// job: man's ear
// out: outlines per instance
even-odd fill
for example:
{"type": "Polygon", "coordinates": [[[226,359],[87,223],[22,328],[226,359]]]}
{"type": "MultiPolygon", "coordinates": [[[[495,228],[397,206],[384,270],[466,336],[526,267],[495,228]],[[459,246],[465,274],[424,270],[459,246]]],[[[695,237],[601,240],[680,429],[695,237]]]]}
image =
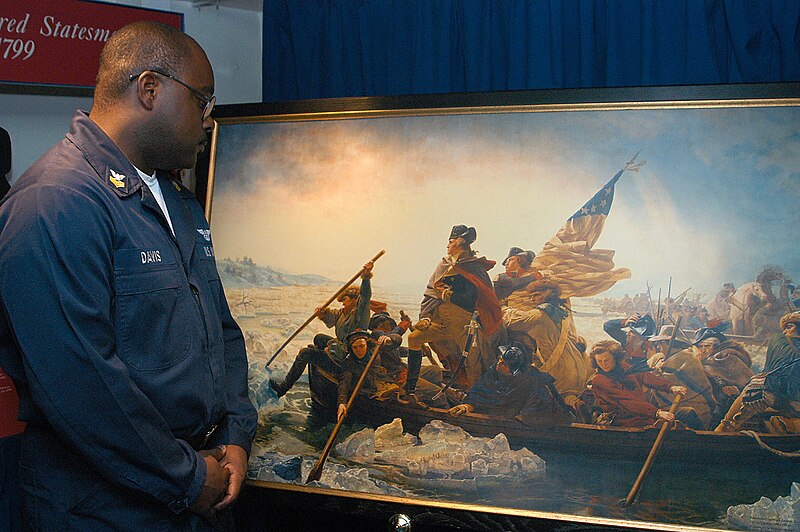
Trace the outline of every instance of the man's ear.
{"type": "Polygon", "coordinates": [[[136,79],[137,95],[140,103],[146,110],[152,110],[154,106],[154,102],[160,87],[160,81],[154,73],[146,71],[136,79]]]}

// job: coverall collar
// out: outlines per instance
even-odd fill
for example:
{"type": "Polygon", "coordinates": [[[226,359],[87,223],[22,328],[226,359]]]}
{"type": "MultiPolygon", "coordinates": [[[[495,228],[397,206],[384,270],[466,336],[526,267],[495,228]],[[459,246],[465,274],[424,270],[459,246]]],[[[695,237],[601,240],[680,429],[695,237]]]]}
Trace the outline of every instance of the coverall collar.
{"type": "Polygon", "coordinates": [[[95,171],[100,179],[120,197],[127,197],[137,192],[144,185],[133,165],[117,146],[97,124],[89,118],[88,113],[78,110],[73,118],[67,139],[75,145],[83,154],[87,161],[95,171]]]}

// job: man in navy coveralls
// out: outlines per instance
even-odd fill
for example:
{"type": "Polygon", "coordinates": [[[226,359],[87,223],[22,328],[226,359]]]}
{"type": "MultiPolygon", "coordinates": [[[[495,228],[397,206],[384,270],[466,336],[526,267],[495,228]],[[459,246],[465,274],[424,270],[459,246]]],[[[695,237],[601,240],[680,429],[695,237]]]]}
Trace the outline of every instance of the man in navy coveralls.
{"type": "Polygon", "coordinates": [[[225,528],[232,523],[229,508],[240,492],[257,417],[248,399],[246,354],[241,331],[230,315],[217,271],[209,226],[191,192],[170,178],[169,171],[192,167],[205,146],[214,100],[214,74],[205,53],[193,39],[173,28],[150,22],[138,22],[116,31],[102,52],[92,113],[76,112],[68,135],[21,176],[0,209],[0,365],[13,378],[20,396],[20,418],[28,424],[21,443],[20,476],[23,527],[39,530],[170,530],[225,528]]]}

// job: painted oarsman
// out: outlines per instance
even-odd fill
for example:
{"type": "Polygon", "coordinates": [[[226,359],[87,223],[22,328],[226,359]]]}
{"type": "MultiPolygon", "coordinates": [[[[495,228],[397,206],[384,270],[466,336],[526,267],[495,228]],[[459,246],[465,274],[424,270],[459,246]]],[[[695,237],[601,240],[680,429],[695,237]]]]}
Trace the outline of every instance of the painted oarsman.
{"type": "Polygon", "coordinates": [[[772,412],[779,415],[774,419],[784,426],[798,426],[793,420],[800,418],[800,311],[785,314],[780,321],[781,332],[771,336],[768,345],[764,371],[754,376],[734,402],[725,417],[716,428],[717,432],[735,432],[746,422],[756,415],[765,412],[772,412]]]}
{"type": "Polygon", "coordinates": [[[507,307],[504,311],[504,320],[510,333],[516,337],[515,333],[528,336],[533,340],[532,344],[539,347],[536,351],[540,370],[550,374],[555,380],[555,387],[565,403],[577,412],[583,408],[581,396],[591,375],[591,366],[581,347],[584,347],[584,340],[577,335],[569,307],[566,301],[560,298],[561,293],[559,285],[550,280],[538,280],[528,286],[529,306],[507,307]]]}
{"type": "Polygon", "coordinates": [[[282,381],[269,380],[270,386],[279,397],[285,395],[302,375],[307,365],[312,362],[316,365],[336,375],[340,373],[341,364],[346,355],[345,341],[348,334],[358,329],[365,330],[369,324],[370,314],[371,282],[373,261],[364,264],[360,287],[349,287],[337,299],[343,306],[337,309],[323,308],[315,308],[315,315],[327,326],[334,329],[335,337],[320,333],[315,336],[312,344],[300,350],[288,372],[282,381]]]}
{"type": "MultiPolygon", "coordinates": [[[[410,318],[401,312],[402,319],[398,324],[385,310],[374,314],[370,320],[371,339],[377,341],[387,336],[389,340],[381,347],[379,364],[386,369],[386,374],[390,381],[402,387],[406,384],[408,376],[407,366],[402,359],[408,357],[408,349],[402,346],[402,336],[411,326],[410,318]]],[[[448,388],[444,394],[438,394],[442,388],[442,368],[438,365],[429,364],[422,366],[416,386],[416,395],[419,400],[426,404],[433,406],[446,406],[448,396],[460,397],[459,391],[448,388]]]]}
{"type": "Polygon", "coordinates": [[[463,403],[453,407],[448,411],[454,416],[475,412],[517,419],[527,425],[539,428],[547,428],[558,425],[566,425],[572,422],[573,418],[569,409],[563,402],[553,384],[554,379],[546,373],[541,372],[532,365],[532,354],[526,345],[516,342],[498,346],[500,355],[495,365],[485,372],[477,383],[468,391],[463,403]]]}

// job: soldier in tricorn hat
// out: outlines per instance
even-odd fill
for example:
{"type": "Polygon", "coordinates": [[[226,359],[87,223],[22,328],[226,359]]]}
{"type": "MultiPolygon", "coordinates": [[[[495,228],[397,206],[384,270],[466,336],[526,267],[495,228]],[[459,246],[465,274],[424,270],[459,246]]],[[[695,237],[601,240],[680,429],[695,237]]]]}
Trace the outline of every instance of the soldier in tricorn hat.
{"type": "Polygon", "coordinates": [[[695,332],[694,352],[701,363],[711,385],[716,405],[712,414],[711,427],[715,427],[729,410],[732,404],[753,376],[752,366],[752,359],[749,353],[741,343],[727,338],[718,327],[702,327],[695,332]]]}
{"type": "Polygon", "coordinates": [[[423,344],[432,342],[439,346],[447,346],[447,352],[439,352],[440,358],[457,361],[465,345],[468,333],[465,329],[474,311],[478,310],[481,328],[477,336],[477,346],[471,349],[465,364],[466,384],[471,386],[486,369],[494,364],[494,352],[491,345],[502,329],[502,320],[500,305],[487,272],[494,266],[495,262],[479,256],[471,247],[477,236],[475,228],[462,225],[452,227],[447,246],[447,254],[437,265],[429,281],[422,300],[418,323],[408,337],[409,356],[408,363],[408,379],[405,386],[407,393],[414,393],[421,365],[423,344]]]}
{"type": "Polygon", "coordinates": [[[505,272],[498,275],[494,283],[495,292],[499,300],[503,301],[513,292],[524,288],[532,282],[544,278],[537,270],[532,268],[532,262],[536,255],[533,251],[527,250],[517,247],[511,247],[507,256],[501,264],[505,267],[505,272]]]}
{"type": "Polygon", "coordinates": [[[635,314],[626,318],[609,320],[603,324],[603,328],[606,333],[621,344],[627,353],[631,364],[647,358],[652,355],[653,347],[648,344],[648,339],[656,333],[656,324],[652,317],[648,314],[644,315],[635,314]]]}

